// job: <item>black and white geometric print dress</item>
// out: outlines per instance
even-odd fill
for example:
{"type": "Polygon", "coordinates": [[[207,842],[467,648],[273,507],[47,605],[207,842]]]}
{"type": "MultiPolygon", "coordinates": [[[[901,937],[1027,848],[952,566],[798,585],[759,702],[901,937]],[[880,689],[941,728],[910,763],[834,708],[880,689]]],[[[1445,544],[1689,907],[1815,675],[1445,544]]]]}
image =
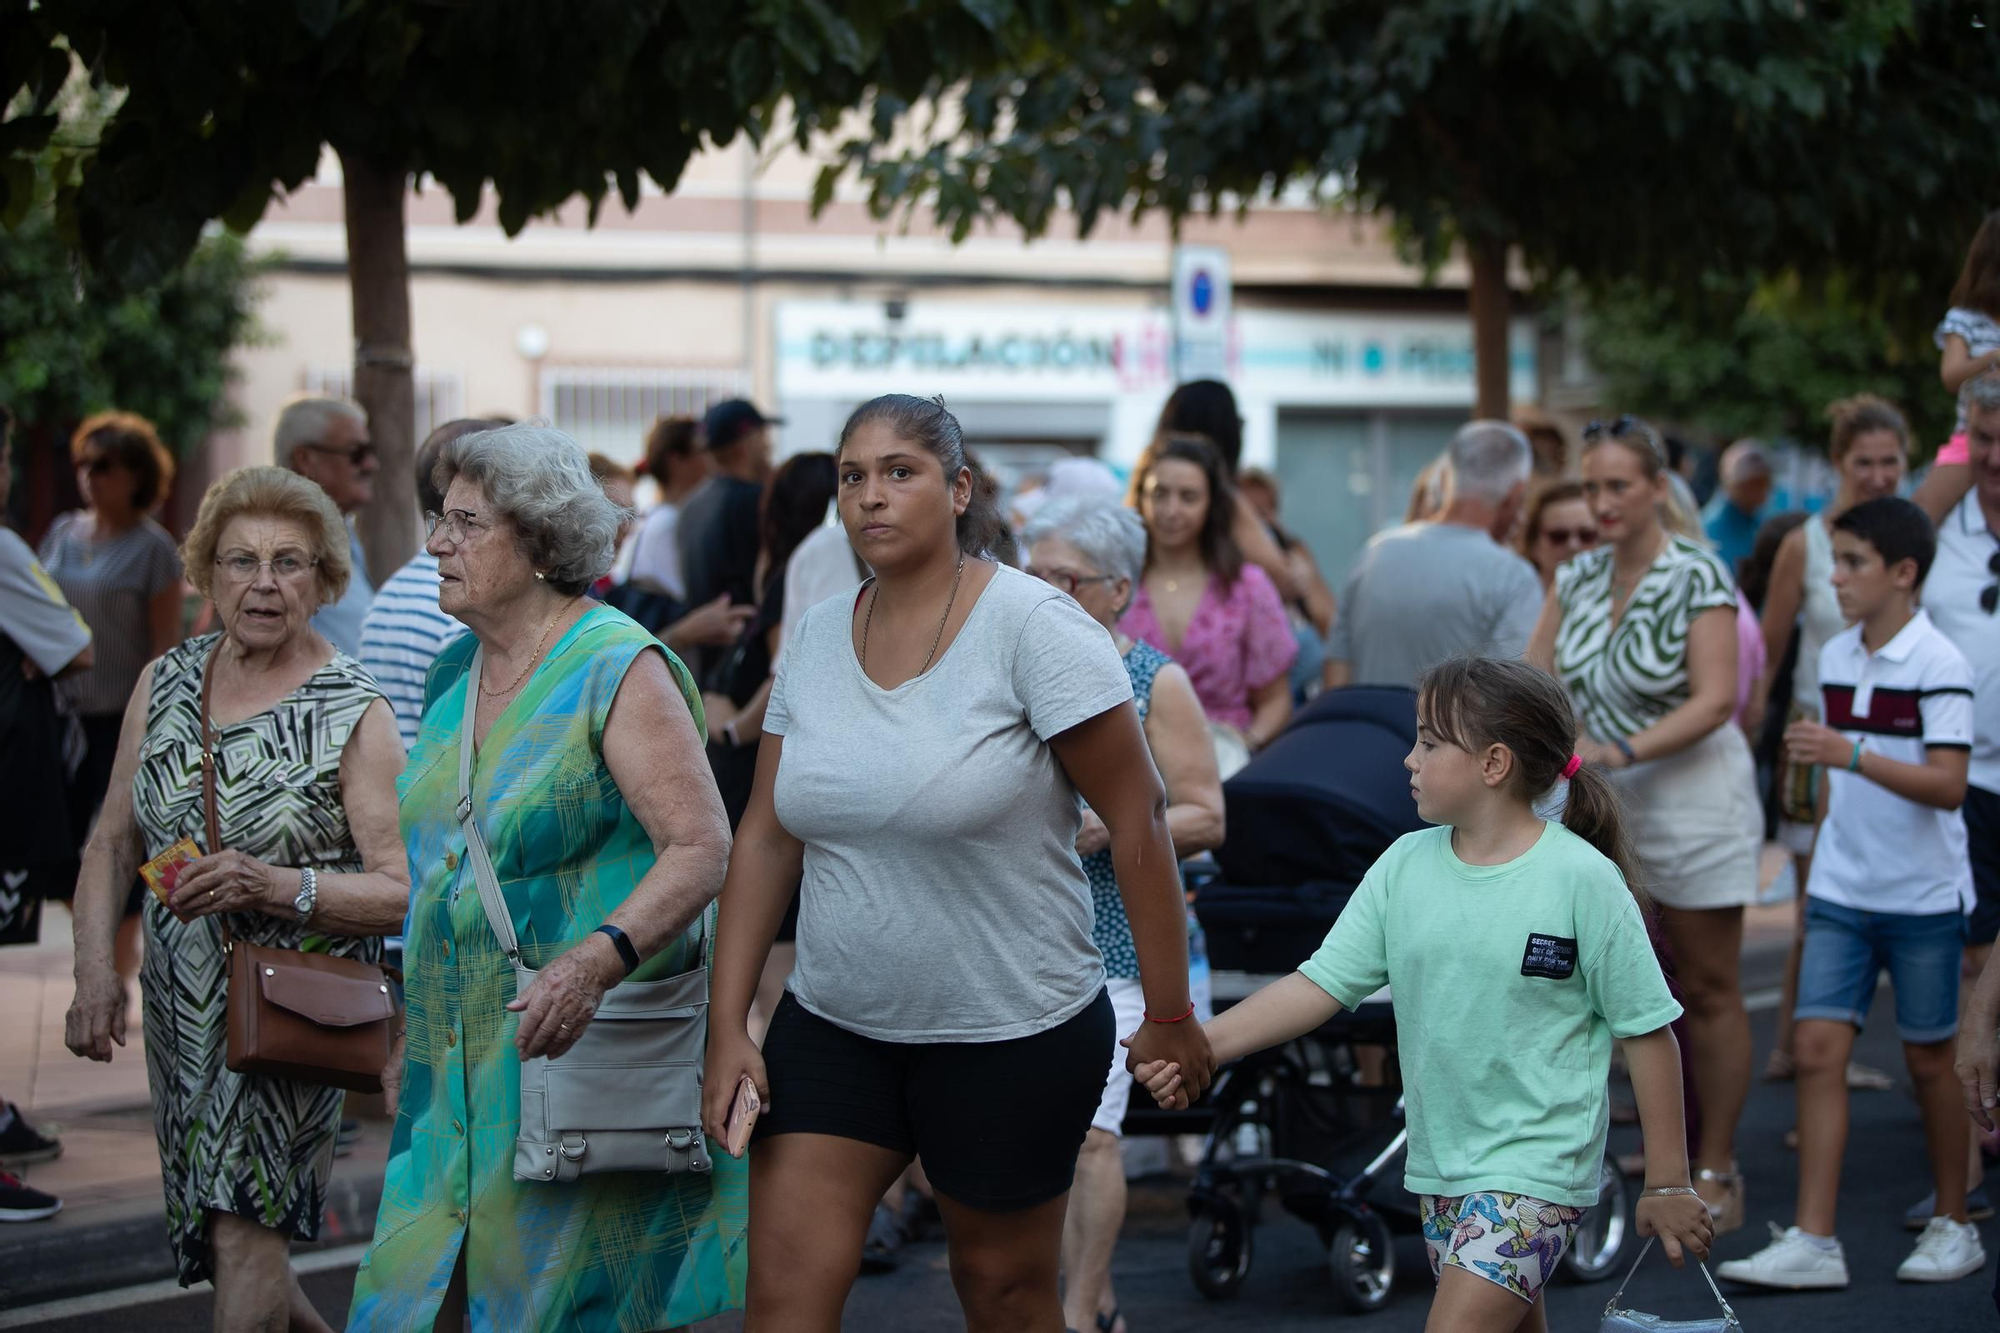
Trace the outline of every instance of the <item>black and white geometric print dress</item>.
{"type": "MultiPolygon", "coordinates": [[[[182,922],[149,894],[144,905],[146,944],[142,972],[145,1045],[170,1237],[183,1287],[211,1277],[208,1213],[231,1213],[303,1240],[316,1238],[342,1105],[341,1090],[283,1079],[233,1073],[225,1067],[227,966],[217,917],[182,922]]],[[[351,873],[362,868],[342,804],[339,768],[345,743],[380,690],[357,661],[338,653],[305,683],[266,712],[216,728],[218,823],[223,844],[273,866],[351,873]]],[[[154,668],[134,794],[135,815],[149,859],[185,835],[208,852],[202,798],[199,709],[204,671],[219,636],[208,634],[165,653],[154,668]]],[[[247,913],[228,916],[236,937],[252,943],[379,961],[380,939],[315,935],[274,916],[247,913]]]]}

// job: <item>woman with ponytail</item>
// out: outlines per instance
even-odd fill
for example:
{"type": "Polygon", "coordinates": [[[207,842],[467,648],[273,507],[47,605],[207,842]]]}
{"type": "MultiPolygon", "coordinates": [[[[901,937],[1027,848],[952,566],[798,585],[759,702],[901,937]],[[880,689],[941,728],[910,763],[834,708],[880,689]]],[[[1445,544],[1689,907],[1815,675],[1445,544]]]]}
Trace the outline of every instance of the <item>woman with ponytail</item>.
{"type": "Polygon", "coordinates": [[[719,914],[704,1087],[704,1121],[713,1143],[727,1143],[732,1106],[750,1083],[762,1107],[751,1149],[747,1333],[836,1333],[877,1201],[916,1156],[921,1158],[946,1227],[954,1283],[970,1329],[1061,1329],[1058,1259],[1072,1174],[1105,1085],[1105,1054],[1117,1034],[1093,927],[1092,887],[1076,850],[1085,803],[1102,823],[1137,959],[1145,1012],[1132,1048],[1183,1067],[1198,1092],[1215,1068],[1189,998],[1185,914],[1164,791],[1135,707],[1131,678],[1110,635],[1065,592],[990,558],[1003,542],[997,513],[966,460],[959,423],[941,402],[892,394],[861,405],[845,424],[836,452],[836,505],[854,551],[875,574],[862,588],[812,607],[787,643],[769,694],[750,804],[738,828],[719,914]],[[759,1052],[745,1023],[758,977],[798,885],[798,959],[759,1052]]]}
{"type": "MultiPolygon", "coordinates": [[[[1577,728],[1567,696],[1557,681],[1525,662],[1475,657],[1435,667],[1419,687],[1417,743],[1405,763],[1420,818],[1437,826],[1402,838],[1371,868],[1319,951],[1294,974],[1258,992],[1205,1026],[1214,1056],[1224,1062],[1302,1036],[1387,985],[1393,990],[1408,1117],[1407,1189],[1419,1195],[1425,1245],[1439,1286],[1426,1328],[1432,1333],[1543,1333],[1547,1327],[1541,1294],[1587,1207],[1596,1204],[1608,1122],[1607,1082],[1613,1040],[1622,1040],[1646,1141],[1645,1186],[1636,1213],[1639,1234],[1660,1237],[1672,1262],[1707,1254],[1715,1224],[1690,1182],[1678,1051],[1668,1027],[1679,1013],[1648,940],[1633,854],[1613,784],[1571,752],[1577,728]],[[1540,819],[1536,803],[1562,782],[1569,784],[1562,825],[1540,819]]],[[[1134,1053],[1134,1073],[1164,1106],[1186,1104],[1178,1070],[1134,1053]]]]}

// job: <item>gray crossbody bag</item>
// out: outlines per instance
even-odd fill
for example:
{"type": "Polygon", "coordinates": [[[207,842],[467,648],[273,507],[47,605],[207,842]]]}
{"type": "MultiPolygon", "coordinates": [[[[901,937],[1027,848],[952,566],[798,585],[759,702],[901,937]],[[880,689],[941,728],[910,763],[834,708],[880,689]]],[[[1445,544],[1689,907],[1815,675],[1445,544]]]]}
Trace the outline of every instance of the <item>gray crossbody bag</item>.
{"type": "MultiPolygon", "coordinates": [[[[705,1174],[712,1166],[701,1125],[701,1085],[706,1036],[709,966],[715,910],[712,904],[704,911],[701,965],[677,976],[653,982],[623,981],[607,991],[581,1037],[558,1061],[542,1056],[521,1061],[520,1110],[513,1175],[519,1181],[568,1182],[583,1174],[628,1171],[705,1174]]],[[[481,656],[476,650],[469,670],[459,758],[457,815],[466,839],[467,855],[488,922],[515,972],[518,994],[524,994],[539,974],[522,963],[517,936],[473,810],[470,787],[481,656]]]]}
{"type": "Polygon", "coordinates": [[[1683,1321],[1667,1320],[1655,1315],[1624,1309],[1619,1304],[1639,1265],[1647,1256],[1657,1239],[1650,1237],[1618,1289],[1608,1301],[1599,1333],[1743,1333],[1735,1313],[1717,1287],[1705,1264],[1696,1261],[1721,1310],[1721,1316],[1683,1321]]]}

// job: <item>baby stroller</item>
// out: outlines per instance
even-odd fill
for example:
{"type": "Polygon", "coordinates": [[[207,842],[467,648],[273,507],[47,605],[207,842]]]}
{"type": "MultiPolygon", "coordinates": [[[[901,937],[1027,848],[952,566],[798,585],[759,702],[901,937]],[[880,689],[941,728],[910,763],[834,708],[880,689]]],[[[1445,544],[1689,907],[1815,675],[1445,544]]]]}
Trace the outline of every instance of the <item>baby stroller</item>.
{"type": "MultiPolygon", "coordinates": [[[[1197,1289],[1215,1300],[1234,1296],[1248,1275],[1261,1207],[1270,1196],[1321,1234],[1338,1300],[1357,1313],[1380,1309],[1392,1296],[1396,1270],[1394,1236],[1419,1232],[1417,1201],[1400,1183],[1407,1136],[1395,1057],[1396,1030],[1387,989],[1298,1040],[1225,1068],[1206,1099],[1212,1109],[1204,1151],[1190,1193],[1189,1270],[1197,1289]]],[[[1212,880],[1192,883],[1218,1007],[1299,966],[1317,948],[1373,861],[1397,838],[1421,827],[1401,765],[1415,740],[1415,695],[1409,690],[1358,686],[1319,695],[1274,743],[1224,786],[1229,835],[1212,880]]],[[[1571,1277],[1590,1282],[1609,1275],[1626,1255],[1631,1226],[1625,1179],[1607,1153],[1597,1207],[1590,1210],[1562,1264],[1571,1277]]]]}

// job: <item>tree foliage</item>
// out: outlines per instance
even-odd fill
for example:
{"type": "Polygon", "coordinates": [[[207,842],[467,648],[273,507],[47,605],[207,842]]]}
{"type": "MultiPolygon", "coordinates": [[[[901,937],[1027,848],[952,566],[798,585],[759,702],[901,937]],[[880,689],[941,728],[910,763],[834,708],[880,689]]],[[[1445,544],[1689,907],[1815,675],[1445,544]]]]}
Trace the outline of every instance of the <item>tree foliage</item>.
{"type": "Polygon", "coordinates": [[[1105,213],[1212,213],[1305,181],[1342,206],[1390,213],[1414,256],[1433,266],[1462,241],[1475,255],[1510,246],[1538,279],[1575,272],[1595,284],[1632,278],[1693,293],[1710,270],[1849,274],[1857,285],[1925,268],[1972,233],[2000,164],[2000,29],[1976,0],[1692,0],[1668,5],[1615,0],[1130,0],[1076,8],[1068,32],[1003,72],[958,86],[936,79],[929,94],[960,98],[965,116],[912,145],[879,133],[849,141],[839,168],[858,171],[878,212],[927,206],[959,236],[988,218],[1009,217],[1038,234],[1067,206],[1086,234],[1105,213]]]}
{"type": "Polygon", "coordinates": [[[174,267],[214,218],[242,231],[256,222],[275,193],[296,188],[316,172],[323,148],[432,177],[452,194],[461,222],[475,214],[489,181],[498,196],[498,221],[510,234],[579,194],[596,210],[614,188],[629,208],[638,202],[642,174],[670,192],[700,147],[768,133],[782,98],[800,141],[833,126],[872,92],[884,109],[904,105],[934,77],[952,79],[993,66],[1020,35],[1055,20],[1057,0],[859,0],[572,0],[560,5],[483,3],[469,0],[181,0],[0,0],[0,96],[11,97],[16,111],[0,128],[0,153],[37,150],[51,125],[37,113],[53,53],[73,50],[99,83],[124,93],[77,185],[58,202],[91,264],[124,281],[147,282],[174,267]]]}
{"type": "Polygon", "coordinates": [[[1945,311],[1949,273],[1888,283],[1876,278],[1858,284],[1841,275],[1810,283],[1793,274],[1767,279],[1711,274],[1691,293],[1622,282],[1586,300],[1589,359],[1604,380],[1606,401],[1724,441],[1747,435],[1814,445],[1825,439],[1825,410],[1832,401],[1860,392],[1872,392],[1900,406],[1909,418],[1918,452],[1927,455],[1948,437],[1954,421],[1954,399],[1940,384],[1932,330],[1945,311]]]}
{"type": "Polygon", "coordinates": [[[94,140],[110,107],[73,83],[67,92],[45,104],[57,123],[40,152],[11,174],[13,224],[0,244],[0,398],[21,422],[23,439],[63,439],[83,417],[113,407],[138,412],[153,422],[170,451],[185,456],[213,430],[237,424],[228,396],[233,349],[260,336],[254,312],[260,268],[237,238],[217,234],[199,240],[185,260],[143,285],[122,285],[80,264],[58,227],[55,199],[79,180],[82,145],[94,140]]]}

